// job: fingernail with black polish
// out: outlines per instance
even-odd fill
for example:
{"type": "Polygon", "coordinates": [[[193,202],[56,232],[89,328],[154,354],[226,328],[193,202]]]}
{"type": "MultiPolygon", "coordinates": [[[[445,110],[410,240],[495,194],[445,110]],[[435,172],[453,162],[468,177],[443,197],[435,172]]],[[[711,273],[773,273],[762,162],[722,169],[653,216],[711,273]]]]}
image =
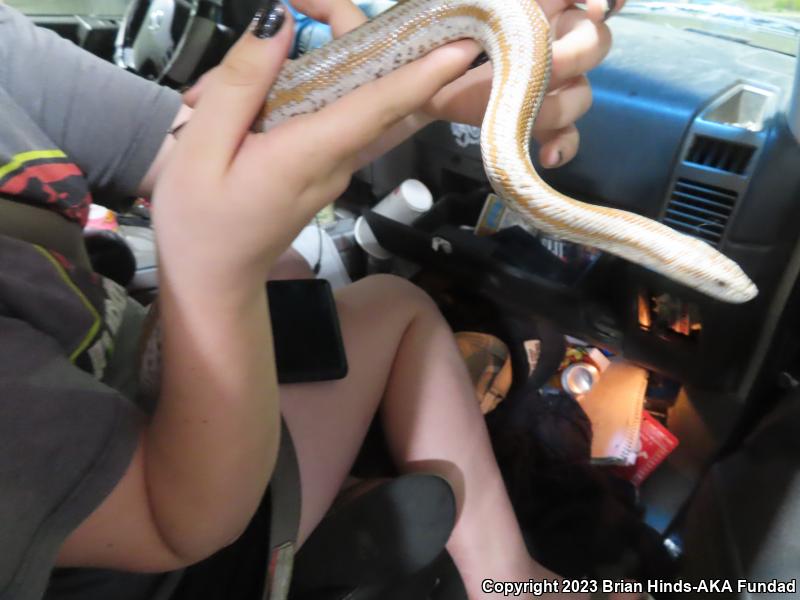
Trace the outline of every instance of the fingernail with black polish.
{"type": "Polygon", "coordinates": [[[280,0],[271,0],[266,6],[258,9],[255,14],[251,23],[250,30],[254,36],[260,39],[264,39],[272,37],[279,31],[285,20],[285,8],[283,4],[280,0]]]}
{"type": "Polygon", "coordinates": [[[605,13],[604,18],[604,20],[606,20],[611,16],[614,14],[616,6],[616,0],[607,0],[608,8],[605,13]]]}
{"type": "Polygon", "coordinates": [[[486,52],[481,52],[476,59],[472,62],[468,68],[470,70],[479,66],[487,62],[489,58],[486,52]]]}

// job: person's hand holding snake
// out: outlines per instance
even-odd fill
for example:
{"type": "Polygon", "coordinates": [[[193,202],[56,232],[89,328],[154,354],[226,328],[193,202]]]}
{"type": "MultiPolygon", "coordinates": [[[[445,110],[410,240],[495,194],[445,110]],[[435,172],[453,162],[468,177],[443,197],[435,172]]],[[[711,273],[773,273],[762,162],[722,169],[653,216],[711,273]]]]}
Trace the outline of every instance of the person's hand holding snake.
{"type": "MultiPolygon", "coordinates": [[[[562,166],[576,155],[579,144],[579,135],[575,123],[590,107],[592,100],[591,88],[585,74],[604,59],[611,47],[611,33],[604,21],[611,13],[607,0],[588,0],[585,9],[578,7],[573,0],[538,0],[550,22],[553,33],[553,60],[549,91],[538,114],[534,128],[534,137],[541,145],[539,157],[543,167],[562,166]]],[[[437,93],[422,111],[427,119],[440,119],[479,126],[482,122],[491,89],[491,65],[487,63],[469,72],[437,93]]],[[[291,0],[292,7],[318,21],[330,23],[334,36],[340,36],[364,22],[366,18],[350,0],[291,0]]],[[[620,10],[625,0],[618,0],[613,7],[613,12],[620,10]]],[[[476,44],[472,42],[457,42],[463,44],[476,44]]]]}

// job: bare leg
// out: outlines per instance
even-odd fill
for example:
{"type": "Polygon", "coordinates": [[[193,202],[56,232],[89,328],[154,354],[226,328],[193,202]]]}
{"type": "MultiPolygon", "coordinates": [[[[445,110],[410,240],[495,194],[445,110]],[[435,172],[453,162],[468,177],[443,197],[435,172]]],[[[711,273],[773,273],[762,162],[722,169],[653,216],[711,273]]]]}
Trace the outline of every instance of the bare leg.
{"type": "Polygon", "coordinates": [[[422,291],[403,280],[389,276],[372,276],[340,291],[336,297],[351,370],[346,379],[336,382],[282,386],[282,408],[298,452],[303,490],[303,503],[300,539],[304,540],[326,512],[349,470],[375,412],[379,406],[391,451],[400,469],[436,472],[451,480],[459,502],[460,514],[448,548],[462,575],[470,598],[499,597],[481,592],[481,580],[522,581],[554,576],[530,559],[494,458],[482,415],[464,365],[450,331],[432,301],[422,291]]]}
{"type": "Polygon", "coordinates": [[[416,309],[407,298],[411,285],[395,277],[376,276],[362,280],[336,292],[336,297],[342,333],[348,357],[349,373],[345,379],[331,382],[287,385],[281,386],[281,407],[298,453],[303,491],[300,540],[304,541],[328,509],[348,474],[383,397],[397,349],[416,309]]]}

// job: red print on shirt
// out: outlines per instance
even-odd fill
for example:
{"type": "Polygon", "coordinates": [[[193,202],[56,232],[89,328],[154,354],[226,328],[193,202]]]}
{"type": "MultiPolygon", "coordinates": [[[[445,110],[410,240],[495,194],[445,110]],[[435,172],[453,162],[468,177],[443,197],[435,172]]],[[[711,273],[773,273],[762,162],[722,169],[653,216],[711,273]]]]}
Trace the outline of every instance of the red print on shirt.
{"type": "Polygon", "coordinates": [[[41,158],[35,155],[39,153],[26,153],[33,156],[31,160],[20,161],[18,156],[8,165],[17,167],[0,178],[0,194],[13,197],[34,204],[42,205],[58,212],[70,220],[85,224],[91,202],[91,197],[86,180],[76,165],[68,160],[66,156],[41,158]]]}

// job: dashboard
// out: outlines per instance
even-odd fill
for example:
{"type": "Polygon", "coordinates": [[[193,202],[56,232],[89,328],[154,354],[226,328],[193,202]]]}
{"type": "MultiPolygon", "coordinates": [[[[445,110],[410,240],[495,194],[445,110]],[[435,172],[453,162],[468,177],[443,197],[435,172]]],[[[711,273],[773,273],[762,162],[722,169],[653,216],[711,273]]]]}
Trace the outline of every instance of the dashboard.
{"type": "MultiPolygon", "coordinates": [[[[698,388],[745,395],[754,382],[797,277],[800,212],[800,149],[787,121],[796,61],[793,57],[720,38],[643,21],[623,14],[609,21],[614,37],[613,49],[603,64],[589,74],[594,94],[593,108],[577,123],[582,140],[576,159],[556,170],[537,169],[552,186],[576,199],[640,213],[707,241],[738,262],[759,287],[758,298],[744,305],[729,305],[707,298],[645,269],[606,255],[577,277],[562,272],[554,277],[547,266],[513,264],[514,252],[503,254],[503,243],[471,240],[463,231],[480,209],[480,193],[471,205],[466,192],[460,211],[425,225],[427,236],[411,244],[376,218],[372,228],[386,229],[382,242],[390,250],[440,268],[508,310],[520,313],[533,311],[555,322],[562,330],[619,351],[632,360],[698,388]],[[447,241],[450,253],[436,252],[429,246],[433,238],[447,241]]],[[[476,131],[440,121],[418,134],[405,151],[386,157],[392,166],[379,164],[366,176],[379,198],[403,169],[432,184],[439,198],[455,190],[479,189],[485,183],[476,131]]]]}

